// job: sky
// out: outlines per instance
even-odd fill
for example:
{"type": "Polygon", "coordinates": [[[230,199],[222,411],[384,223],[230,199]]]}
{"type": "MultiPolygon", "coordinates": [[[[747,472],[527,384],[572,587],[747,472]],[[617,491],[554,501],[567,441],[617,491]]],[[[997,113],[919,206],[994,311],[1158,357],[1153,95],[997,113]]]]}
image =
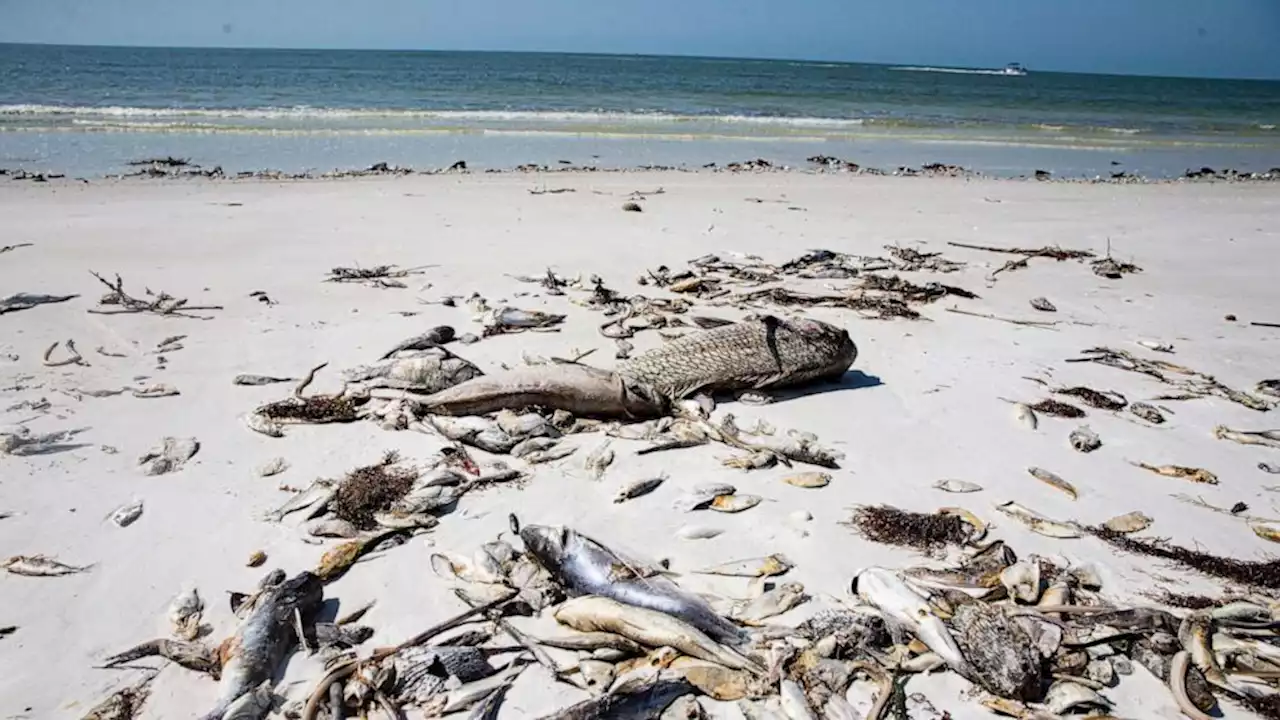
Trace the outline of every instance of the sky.
{"type": "Polygon", "coordinates": [[[755,57],[992,68],[1019,61],[1031,69],[1129,74],[1280,79],[1280,0],[641,0],[633,3],[616,0],[0,0],[0,42],[125,45],[541,51],[755,57]]]}

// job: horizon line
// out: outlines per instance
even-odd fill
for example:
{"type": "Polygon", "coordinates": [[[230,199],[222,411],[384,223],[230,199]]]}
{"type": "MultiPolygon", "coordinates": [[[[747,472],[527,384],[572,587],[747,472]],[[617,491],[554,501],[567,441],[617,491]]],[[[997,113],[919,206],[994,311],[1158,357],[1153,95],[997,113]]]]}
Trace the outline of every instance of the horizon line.
{"type": "MultiPolygon", "coordinates": [[[[621,53],[578,51],[412,48],[314,47],[208,45],[147,45],[100,43],[64,43],[0,41],[0,45],[51,47],[111,48],[118,49],[270,51],[285,52],[352,52],[508,54],[667,58],[702,60],[728,60],[770,62],[796,62],[809,64],[866,65],[885,67],[923,67],[953,70],[987,70],[1000,68],[937,64],[895,63],[849,60],[813,59],[794,57],[758,57],[635,52],[621,53]]],[[[1243,82],[1280,83],[1280,77],[1236,77],[1209,75],[1192,76],[1110,72],[1096,72],[1027,68],[1029,75],[1044,74],[1150,78],[1180,80],[1199,80],[1243,82]]]]}

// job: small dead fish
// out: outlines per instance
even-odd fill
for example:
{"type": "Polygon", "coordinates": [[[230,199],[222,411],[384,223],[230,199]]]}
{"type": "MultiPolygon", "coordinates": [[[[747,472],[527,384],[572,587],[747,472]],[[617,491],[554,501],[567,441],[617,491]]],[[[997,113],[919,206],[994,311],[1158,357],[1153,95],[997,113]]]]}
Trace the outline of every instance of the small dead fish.
{"type": "Polygon", "coordinates": [[[361,557],[386,540],[405,531],[400,529],[393,529],[374,536],[346,542],[332,548],[323,554],[314,574],[323,581],[329,581],[338,578],[343,574],[361,557]]]}
{"type": "Polygon", "coordinates": [[[232,381],[232,385],[245,386],[257,386],[297,381],[297,378],[287,378],[250,374],[237,374],[232,381]]]}
{"type": "Polygon", "coordinates": [[[707,508],[718,512],[729,513],[736,513],[751,509],[759,505],[763,500],[762,496],[747,494],[734,494],[730,495],[722,495],[714,498],[707,508]]]}
{"type": "Polygon", "coordinates": [[[194,586],[188,586],[181,591],[172,599],[168,608],[167,615],[173,634],[183,640],[193,640],[199,635],[204,603],[194,586]]]}
{"type": "Polygon", "coordinates": [[[1256,384],[1255,389],[1256,393],[1269,396],[1275,398],[1280,399],[1280,379],[1267,379],[1256,384]]]}
{"type": "Polygon", "coordinates": [[[1215,438],[1229,440],[1240,444],[1261,446],[1275,448],[1280,448],[1280,430],[1248,431],[1241,431],[1233,430],[1225,426],[1219,425],[1214,428],[1213,433],[1215,438]]]}
{"type": "Polygon", "coordinates": [[[1104,527],[1114,532],[1127,534],[1146,530],[1154,520],[1140,511],[1134,511],[1111,518],[1103,523],[1104,527]]]}
{"type": "Polygon", "coordinates": [[[174,396],[181,394],[177,388],[167,384],[159,383],[129,390],[135,398],[147,399],[174,396]]]}
{"type": "Polygon", "coordinates": [[[638,480],[631,483],[624,487],[618,492],[613,501],[615,503],[621,503],[627,500],[642,496],[651,492],[661,485],[667,478],[665,474],[654,477],[638,480]]]}
{"type": "Polygon", "coordinates": [[[1029,429],[1035,430],[1038,426],[1038,419],[1031,407],[1024,403],[1014,403],[1014,418],[1020,424],[1029,429]]]}
{"type": "Polygon", "coordinates": [[[701,483],[685,493],[672,504],[675,509],[687,512],[705,508],[718,497],[736,493],[736,487],[723,483],[701,483]]]}
{"type": "Polygon", "coordinates": [[[1036,297],[1029,301],[1029,304],[1036,310],[1044,312],[1056,312],[1057,310],[1056,306],[1046,298],[1042,297],[1036,297]]]}
{"type": "Polygon", "coordinates": [[[1131,413],[1140,418],[1154,424],[1162,424],[1167,420],[1159,409],[1154,406],[1147,403],[1139,402],[1130,404],[1128,408],[1131,413]]]}
{"type": "Polygon", "coordinates": [[[1156,352],[1169,353],[1174,353],[1174,346],[1169,343],[1164,343],[1156,341],[1146,340],[1139,340],[1135,342],[1141,346],[1156,352]]]}
{"type": "Polygon", "coordinates": [[[1280,464],[1260,462],[1257,467],[1264,472],[1271,474],[1280,474],[1280,464]]]}
{"type": "Polygon", "coordinates": [[[111,522],[119,527],[123,528],[127,527],[140,518],[143,512],[143,502],[140,500],[136,500],[118,508],[110,514],[109,518],[111,522]]]}
{"type": "Polygon", "coordinates": [[[245,564],[249,567],[258,567],[264,564],[267,559],[267,555],[261,550],[253,552],[245,564]]]}
{"type": "Polygon", "coordinates": [[[577,451],[577,446],[567,445],[562,444],[549,449],[530,453],[524,456],[523,460],[530,464],[542,464],[562,459],[571,455],[577,451]]]}
{"type": "Polygon", "coordinates": [[[785,678],[780,681],[779,694],[781,710],[788,720],[820,720],[809,705],[804,690],[795,682],[785,678]]]}
{"type": "Polygon", "coordinates": [[[800,488],[821,488],[827,486],[830,482],[832,478],[831,474],[823,472],[809,471],[788,475],[782,478],[782,482],[800,488]]]}
{"type": "Polygon", "coordinates": [[[610,447],[611,441],[606,439],[584,459],[584,468],[591,478],[595,480],[601,480],[604,474],[615,459],[615,453],[610,447]]]}
{"type": "Polygon", "coordinates": [[[723,529],[706,526],[692,525],[684,525],[675,532],[676,537],[687,540],[706,539],[714,538],[723,533],[723,529]]]}
{"type": "Polygon", "coordinates": [[[795,566],[784,554],[772,554],[764,557],[745,559],[726,563],[692,571],[697,574],[702,574],[741,577],[767,577],[784,574],[795,566]]]}
{"type": "Polygon", "coordinates": [[[796,582],[781,583],[772,590],[748,601],[734,610],[732,617],[742,623],[755,626],[772,617],[783,614],[805,602],[808,598],[803,584],[796,582]]]}
{"type": "Polygon", "coordinates": [[[73,566],[62,563],[49,556],[40,555],[32,556],[11,556],[1,566],[11,574],[40,577],[47,577],[62,576],[84,572],[90,569],[94,565],[80,566],[73,566]]]}
{"type": "Polygon", "coordinates": [[[257,474],[261,477],[270,477],[282,473],[288,469],[290,465],[286,459],[282,457],[277,457],[268,461],[257,468],[257,474]]]}
{"type": "Polygon", "coordinates": [[[1076,450],[1083,453],[1089,453],[1101,447],[1102,443],[1100,437],[1087,426],[1081,426],[1071,432],[1069,436],[1069,443],[1076,450]]]}
{"type": "Polygon", "coordinates": [[[734,669],[759,673],[763,671],[755,662],[732,649],[716,642],[692,625],[662,612],[622,604],[611,599],[598,596],[585,596],[567,600],[553,613],[557,622],[583,632],[610,632],[621,635],[647,647],[669,647],[688,655],[734,669]]]}
{"type": "Polygon", "coordinates": [[[1065,493],[1074,500],[1078,499],[1078,492],[1075,487],[1053,472],[1037,467],[1028,467],[1028,472],[1032,477],[1065,493]]]}
{"type": "Polygon", "coordinates": [[[514,457],[522,459],[529,455],[539,452],[544,452],[557,446],[560,442],[558,438],[538,437],[523,440],[510,449],[510,454],[514,457]]]}
{"type": "Polygon", "coordinates": [[[955,479],[945,479],[935,482],[932,488],[952,493],[970,493],[982,491],[983,487],[975,483],[963,480],[955,479]]]}
{"type": "Polygon", "coordinates": [[[360,531],[351,522],[335,517],[324,517],[310,521],[303,526],[306,533],[313,537],[350,539],[360,536],[360,531]]]}
{"type": "Polygon", "coordinates": [[[1174,465],[1156,466],[1144,463],[1130,463],[1136,466],[1166,477],[1181,478],[1196,483],[1215,485],[1219,484],[1218,478],[1212,473],[1204,469],[1174,465]]]}
{"type": "Polygon", "coordinates": [[[1002,513],[1022,523],[1035,533],[1050,537],[1068,539],[1081,537],[1079,530],[1068,524],[1054,521],[1015,502],[1011,501],[996,505],[996,509],[1002,513]]]}
{"type": "Polygon", "coordinates": [[[1029,407],[1037,413],[1054,417],[1077,419],[1086,416],[1084,411],[1072,405],[1051,399],[1045,399],[1029,407]]]}
{"type": "Polygon", "coordinates": [[[1122,410],[1127,404],[1127,399],[1119,393],[1110,391],[1105,392],[1082,386],[1073,386],[1075,387],[1062,388],[1052,391],[1057,394],[1076,398],[1093,408],[1110,411],[1122,410]]]}
{"type": "Polygon", "coordinates": [[[1250,529],[1259,537],[1270,542],[1280,542],[1280,522],[1272,521],[1251,521],[1249,524],[1250,529]]]}

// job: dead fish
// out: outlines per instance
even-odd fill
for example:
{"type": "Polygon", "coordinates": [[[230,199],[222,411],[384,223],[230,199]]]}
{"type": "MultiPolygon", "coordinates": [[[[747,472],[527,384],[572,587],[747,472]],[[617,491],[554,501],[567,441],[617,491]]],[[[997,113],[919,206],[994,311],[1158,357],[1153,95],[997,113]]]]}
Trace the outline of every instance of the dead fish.
{"type": "Polygon", "coordinates": [[[782,478],[782,482],[796,487],[805,488],[821,488],[827,486],[833,477],[828,473],[812,471],[787,475],[782,478]]]}
{"type": "Polygon", "coordinates": [[[304,490],[296,493],[283,505],[265,516],[275,522],[279,522],[286,516],[295,512],[310,509],[309,517],[324,512],[337,493],[337,487],[335,483],[323,480],[316,480],[304,490]]]}
{"type": "Polygon", "coordinates": [[[276,457],[257,467],[257,474],[261,477],[270,477],[282,473],[288,469],[290,465],[286,459],[282,457],[276,457]]]}
{"type": "Polygon", "coordinates": [[[267,678],[255,688],[230,704],[219,720],[264,720],[274,707],[275,703],[275,696],[271,689],[273,684],[272,678],[267,678]]]}
{"type": "Polygon", "coordinates": [[[932,487],[939,490],[952,493],[969,493],[982,491],[983,487],[975,483],[957,479],[944,479],[936,482],[932,487]]]}
{"type": "Polygon", "coordinates": [[[1056,312],[1057,310],[1056,306],[1046,298],[1042,297],[1037,297],[1030,300],[1030,305],[1035,309],[1044,312],[1056,312]]]}
{"type": "Polygon", "coordinates": [[[584,469],[593,480],[601,480],[604,474],[615,458],[615,452],[610,448],[611,441],[607,439],[584,458],[584,469]]]}
{"type": "Polygon", "coordinates": [[[583,632],[613,632],[649,647],[671,647],[685,654],[722,665],[729,668],[757,673],[764,671],[755,662],[726,646],[719,644],[696,627],[663,612],[623,604],[606,597],[588,595],[565,601],[553,614],[558,622],[583,632]]]}
{"type": "Polygon", "coordinates": [[[453,417],[443,416],[431,416],[429,420],[430,425],[447,439],[466,444],[494,454],[507,454],[520,442],[505,432],[490,418],[478,416],[453,417]]]}
{"type": "Polygon", "coordinates": [[[1024,559],[1002,569],[999,574],[1000,583],[1004,586],[1008,594],[1012,599],[1028,604],[1035,604],[1041,595],[1041,577],[1039,561],[1024,559]]]}
{"type": "Polygon", "coordinates": [[[1042,468],[1032,466],[1028,468],[1028,473],[1034,478],[1065,493],[1074,500],[1078,499],[1078,492],[1075,487],[1056,474],[1042,468]]]}
{"type": "Polygon", "coordinates": [[[172,599],[168,608],[167,615],[173,634],[183,640],[194,640],[199,635],[204,603],[194,586],[188,586],[182,590],[172,599]]]}
{"type": "Polygon", "coordinates": [[[692,571],[697,574],[703,574],[754,578],[774,576],[784,574],[795,566],[784,554],[772,554],[764,557],[743,559],[692,571]]]}
{"type": "Polygon", "coordinates": [[[1154,424],[1163,424],[1166,419],[1159,409],[1147,403],[1139,402],[1130,404],[1128,408],[1131,413],[1140,418],[1154,424]]]}
{"type": "Polygon", "coordinates": [[[360,531],[351,522],[335,517],[323,517],[308,522],[303,526],[304,532],[313,537],[350,539],[360,536],[360,531]]]}
{"type": "Polygon", "coordinates": [[[1255,392],[1275,398],[1280,399],[1280,379],[1269,379],[1258,382],[1255,387],[1255,392]]]}
{"type": "Polygon", "coordinates": [[[1062,388],[1052,391],[1056,394],[1064,395],[1076,398],[1088,405],[1095,408],[1110,411],[1122,410],[1127,404],[1127,399],[1119,393],[1110,391],[1106,392],[1098,391],[1088,387],[1080,386],[1062,388]]]}
{"type": "Polygon", "coordinates": [[[762,496],[748,494],[718,495],[706,508],[714,511],[726,513],[738,513],[755,507],[763,501],[762,496]]]}
{"type": "Polygon", "coordinates": [[[153,448],[139,457],[138,462],[145,475],[159,475],[180,470],[198,451],[200,447],[199,441],[193,437],[180,438],[164,437],[159,447],[153,448]]]}
{"type": "Polygon", "coordinates": [[[325,552],[318,564],[315,575],[325,582],[331,581],[341,576],[361,557],[372,550],[384,541],[406,532],[402,529],[393,529],[373,536],[346,542],[336,546],[325,552]]]}
{"type": "Polygon", "coordinates": [[[567,527],[527,525],[518,530],[527,552],[572,594],[605,596],[626,604],[663,612],[690,624],[719,641],[735,644],[743,642],[745,637],[739,628],[717,614],[704,600],[682,589],[663,577],[637,570],[637,564],[627,560],[603,545],[567,527]]]}
{"type": "Polygon", "coordinates": [[[1012,501],[996,505],[996,509],[1002,513],[1021,522],[1035,533],[1050,537],[1068,539],[1081,537],[1079,530],[1068,524],[1054,521],[1012,501]]]}
{"type": "Polygon", "coordinates": [[[804,690],[795,682],[785,678],[780,681],[779,693],[780,703],[784,715],[790,720],[820,720],[809,705],[804,690]]]}
{"type": "Polygon", "coordinates": [[[931,650],[936,653],[953,669],[960,671],[966,667],[964,658],[949,630],[940,618],[935,615],[926,601],[916,593],[895,573],[886,569],[873,567],[860,572],[854,579],[853,591],[866,602],[876,607],[887,617],[907,627],[931,650]]]}
{"type": "Polygon", "coordinates": [[[147,399],[174,396],[181,394],[177,388],[167,384],[159,383],[129,390],[135,398],[147,399]]]}
{"type": "Polygon", "coordinates": [[[1233,430],[1225,426],[1219,425],[1212,430],[1215,438],[1229,440],[1240,444],[1261,446],[1275,448],[1280,448],[1280,430],[1248,431],[1241,431],[1233,430]]]}
{"type": "Polygon", "coordinates": [[[803,584],[796,582],[787,582],[748,601],[733,612],[732,617],[736,620],[747,625],[758,626],[768,619],[783,614],[800,605],[808,599],[803,584]]]}
{"type": "Polygon", "coordinates": [[[250,374],[237,374],[232,381],[232,385],[245,386],[257,386],[297,381],[297,378],[289,378],[250,374]]]}
{"type": "Polygon", "coordinates": [[[84,572],[91,569],[94,565],[76,566],[64,564],[51,557],[43,555],[23,556],[10,556],[1,566],[11,574],[39,577],[49,577],[62,576],[84,572]]]}
{"type": "Polygon", "coordinates": [[[1140,511],[1134,511],[1116,516],[1104,522],[1103,526],[1111,531],[1124,534],[1140,532],[1148,528],[1154,520],[1140,511]]]}
{"type": "Polygon", "coordinates": [[[531,464],[543,464],[566,458],[576,452],[579,447],[572,445],[561,444],[545,450],[528,453],[522,459],[531,464]]]}
{"type": "Polygon", "coordinates": [[[675,531],[675,537],[686,540],[711,539],[720,535],[724,532],[723,529],[706,526],[696,525],[683,525],[675,531]]]}
{"type": "Polygon", "coordinates": [[[127,527],[140,518],[143,513],[143,502],[140,500],[135,500],[120,507],[113,511],[109,517],[110,521],[119,527],[123,528],[127,527]]]}
{"type": "Polygon", "coordinates": [[[1174,353],[1174,347],[1172,344],[1149,340],[1137,340],[1137,344],[1156,352],[1169,353],[1174,353]]]}
{"type": "Polygon", "coordinates": [[[411,350],[425,350],[449,343],[455,339],[456,331],[451,326],[442,325],[431,328],[425,333],[407,339],[399,343],[381,357],[383,361],[399,352],[411,350]]]}
{"type": "Polygon", "coordinates": [[[563,322],[566,316],[562,314],[549,313],[535,310],[523,310],[511,307],[503,307],[492,310],[484,320],[485,329],[487,333],[501,332],[511,329],[519,330],[548,328],[563,322]]]}
{"type": "Polygon", "coordinates": [[[675,509],[687,512],[706,508],[718,497],[736,494],[736,489],[733,485],[722,483],[702,483],[695,486],[680,497],[672,504],[675,509]]]}
{"type": "Polygon", "coordinates": [[[1024,403],[1014,403],[1014,418],[1020,424],[1029,429],[1035,430],[1038,426],[1038,420],[1035,413],[1030,406],[1024,403]]]}
{"type": "Polygon", "coordinates": [[[506,408],[517,409],[537,406],[570,412],[577,416],[640,419],[660,417],[665,414],[669,404],[666,398],[650,388],[615,373],[579,364],[557,364],[549,366],[524,367],[497,374],[478,377],[414,402],[420,410],[430,413],[454,415],[478,415],[506,408]]]}
{"type": "Polygon", "coordinates": [[[305,571],[279,584],[265,589],[252,609],[223,647],[221,654],[220,696],[214,708],[201,720],[220,720],[238,699],[251,693],[273,677],[298,640],[295,630],[295,616],[310,617],[320,606],[323,599],[323,585],[321,579],[312,573],[305,571]]]}
{"type": "Polygon", "coordinates": [[[655,720],[661,717],[665,720],[664,709],[669,708],[679,697],[691,695],[696,689],[679,672],[663,670],[657,672],[643,671],[619,679],[607,693],[581,701],[546,716],[541,720],[594,720],[598,718],[609,718],[613,720],[655,720]]]}
{"type": "Polygon", "coordinates": [[[1130,463],[1136,466],[1166,477],[1181,478],[1196,483],[1215,485],[1219,484],[1218,478],[1212,473],[1204,469],[1174,465],[1155,466],[1145,463],[1130,463]]]}
{"type": "Polygon", "coordinates": [[[1250,529],[1259,537],[1270,542],[1280,542],[1280,522],[1272,521],[1251,521],[1249,524],[1250,529]]]}
{"type": "Polygon", "coordinates": [[[668,478],[665,474],[653,477],[642,479],[633,482],[624,487],[618,492],[613,501],[615,503],[621,503],[627,500],[642,496],[651,492],[661,485],[668,478]]]}
{"type": "Polygon", "coordinates": [[[1033,411],[1040,414],[1054,417],[1067,418],[1080,418],[1086,416],[1084,411],[1072,405],[1054,400],[1050,399],[1045,399],[1030,406],[1033,411]]]}
{"type": "Polygon", "coordinates": [[[524,440],[518,443],[509,450],[510,454],[514,457],[522,459],[532,454],[550,450],[560,444],[561,440],[557,438],[539,437],[524,440]]]}
{"type": "Polygon", "coordinates": [[[1280,474],[1280,464],[1260,462],[1257,467],[1264,472],[1271,474],[1280,474]]]}
{"type": "Polygon", "coordinates": [[[1101,447],[1102,443],[1099,436],[1087,426],[1081,426],[1071,432],[1069,436],[1069,443],[1076,450],[1083,453],[1089,453],[1101,447]]]}

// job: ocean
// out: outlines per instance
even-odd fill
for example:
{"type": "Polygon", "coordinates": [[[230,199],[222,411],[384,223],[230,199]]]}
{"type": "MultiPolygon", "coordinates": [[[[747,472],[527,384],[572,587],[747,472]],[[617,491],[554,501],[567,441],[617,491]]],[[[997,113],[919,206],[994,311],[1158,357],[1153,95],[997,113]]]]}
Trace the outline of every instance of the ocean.
{"type": "Polygon", "coordinates": [[[360,168],[380,161],[422,169],[443,167],[464,159],[472,169],[507,168],[526,163],[632,167],[644,165],[698,166],[757,158],[803,167],[808,156],[827,155],[886,169],[938,161],[1006,177],[1047,170],[1061,176],[1103,176],[1119,170],[1164,178],[1203,166],[1258,171],[1280,166],[1280,82],[1131,77],[1037,72],[1012,77],[995,71],[795,61],[525,53],[144,48],[0,45],[0,166],[91,177],[127,171],[129,161],[152,156],[176,156],[231,172],[271,168],[291,172],[360,168]]]}

